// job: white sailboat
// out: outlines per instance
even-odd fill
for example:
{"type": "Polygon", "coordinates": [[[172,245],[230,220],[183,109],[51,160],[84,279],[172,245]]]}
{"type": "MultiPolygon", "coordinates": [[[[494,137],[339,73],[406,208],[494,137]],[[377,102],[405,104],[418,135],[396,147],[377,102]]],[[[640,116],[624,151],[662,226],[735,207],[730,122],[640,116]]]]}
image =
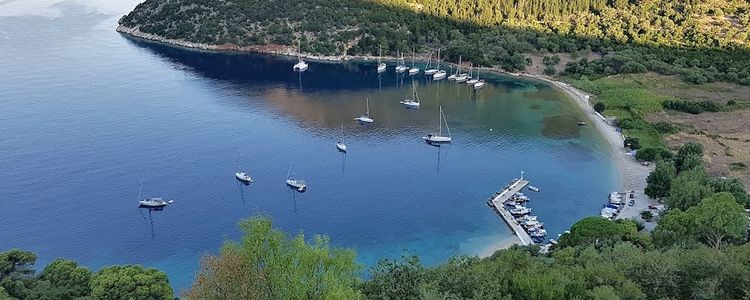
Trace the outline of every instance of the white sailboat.
{"type": "MultiPolygon", "coordinates": [[[[479,78],[477,74],[476,76],[472,76],[473,74],[473,65],[472,67],[469,74],[469,78],[466,82],[466,84],[472,86],[478,82],[479,82],[479,78]]],[[[478,74],[478,69],[477,72],[478,74]]]]}
{"type": "Polygon", "coordinates": [[[161,198],[153,197],[148,197],[141,199],[141,196],[143,188],[145,176],[145,172],[142,177],[138,198],[139,202],[139,207],[146,208],[160,209],[166,206],[175,202],[174,200],[165,200],[161,198]]]}
{"type": "Polygon", "coordinates": [[[347,152],[347,146],[343,143],[344,131],[344,126],[342,122],[341,127],[341,136],[340,140],[336,143],[336,147],[339,151],[343,152],[347,152]]]}
{"type": "Polygon", "coordinates": [[[440,113],[439,114],[439,134],[429,134],[423,137],[424,140],[429,143],[450,143],[452,139],[449,127],[443,113],[442,106],[440,106],[439,109],[440,113]],[[447,137],[442,135],[442,125],[445,124],[448,133],[447,137]]]}
{"type": "Polygon", "coordinates": [[[236,179],[244,183],[253,183],[251,176],[247,173],[243,171],[239,170],[239,163],[240,157],[238,156],[236,167],[235,174],[236,179]]]}
{"type": "Polygon", "coordinates": [[[297,63],[293,66],[293,70],[301,72],[306,70],[308,68],[308,64],[301,58],[301,43],[302,42],[298,41],[298,63],[297,63]]]}
{"type": "Polygon", "coordinates": [[[415,52],[413,49],[412,65],[410,69],[409,70],[409,75],[414,75],[420,72],[420,68],[416,67],[415,64],[415,52]]]}
{"type": "Polygon", "coordinates": [[[485,85],[485,81],[480,79],[478,73],[477,74],[477,79],[476,77],[477,82],[473,84],[473,87],[475,90],[483,88],[485,85]]]}
{"type": "Polygon", "coordinates": [[[419,108],[420,106],[420,101],[417,93],[416,88],[414,83],[412,83],[413,89],[412,99],[407,98],[399,102],[402,104],[407,108],[419,108]]]}
{"type": "MultiPolygon", "coordinates": [[[[403,55],[402,53],[398,60],[396,68],[395,68],[397,73],[402,73],[406,71],[407,71],[408,68],[405,65],[403,57],[403,55]]],[[[397,51],[397,55],[398,57],[398,53],[397,51]]]]}
{"type": "Polygon", "coordinates": [[[382,62],[382,48],[383,47],[379,46],[379,57],[378,61],[377,72],[380,73],[384,72],[386,70],[387,66],[386,64],[382,62]]]}
{"type": "MultiPolygon", "coordinates": [[[[425,72],[424,70],[425,75],[433,75],[439,71],[439,69],[437,68],[431,68],[431,61],[432,53],[431,51],[427,66],[425,68],[425,72]]],[[[439,54],[438,55],[439,57],[439,54]]]]}
{"type": "MultiPolygon", "coordinates": [[[[458,75],[460,70],[460,66],[462,61],[462,57],[460,56],[459,56],[459,64],[457,66],[455,73],[454,73],[449,76],[448,75],[448,80],[456,80],[456,78],[458,75]]],[[[451,68],[452,70],[452,67],[451,68]]]]}
{"type": "Polygon", "coordinates": [[[358,117],[354,119],[362,123],[372,123],[375,121],[370,117],[369,108],[369,98],[366,98],[366,114],[362,115],[361,115],[358,117]]]}
{"type": "Polygon", "coordinates": [[[306,182],[303,180],[296,179],[291,177],[291,173],[292,165],[293,160],[292,160],[289,167],[286,181],[286,185],[290,187],[294,188],[299,192],[304,192],[306,189],[306,182]]]}
{"type": "Polygon", "coordinates": [[[444,79],[447,75],[447,73],[443,70],[440,69],[440,49],[438,49],[437,64],[436,72],[433,75],[433,80],[436,81],[444,79]]]}

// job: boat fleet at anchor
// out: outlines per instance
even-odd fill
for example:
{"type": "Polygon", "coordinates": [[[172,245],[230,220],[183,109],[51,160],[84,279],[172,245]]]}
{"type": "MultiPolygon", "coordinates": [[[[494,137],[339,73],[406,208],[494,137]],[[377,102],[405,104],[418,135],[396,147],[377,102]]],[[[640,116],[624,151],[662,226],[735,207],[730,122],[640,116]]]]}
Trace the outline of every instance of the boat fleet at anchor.
{"type": "MultiPolygon", "coordinates": [[[[449,76],[445,70],[440,69],[439,51],[435,66],[432,66],[431,56],[423,73],[427,76],[432,76],[433,81],[438,81],[447,78],[458,83],[466,83],[475,89],[481,89],[485,84],[484,80],[479,79],[478,72],[474,75],[472,67],[468,73],[460,73],[461,57],[455,72],[449,76]]],[[[452,137],[442,107],[439,105],[439,129],[437,133],[429,133],[421,138],[429,144],[435,146],[452,142],[452,137]],[[442,134],[444,124],[447,135],[442,134]]],[[[166,200],[161,198],[149,197],[141,199],[141,195],[143,188],[143,178],[138,198],[139,207],[160,210],[166,206],[175,202],[174,200],[166,200]]],[[[398,74],[406,72],[410,75],[417,75],[421,70],[415,64],[415,57],[413,53],[411,67],[407,67],[402,54],[395,68],[398,74]]],[[[291,177],[293,159],[289,167],[286,182],[287,186],[299,192],[305,192],[307,188],[306,181],[291,177]]],[[[416,87],[413,83],[411,98],[406,98],[399,102],[406,108],[417,109],[421,106],[416,87]]],[[[235,178],[240,182],[247,185],[254,182],[250,174],[239,169],[239,156],[235,173],[235,178]]],[[[365,113],[353,119],[361,124],[369,124],[374,123],[374,119],[370,116],[369,98],[366,98],[366,108],[365,113]]],[[[310,67],[298,54],[298,62],[293,65],[293,71],[304,72],[310,67]]],[[[347,153],[347,146],[343,143],[344,129],[342,123],[341,130],[341,138],[334,144],[339,152],[347,153]]],[[[378,60],[377,73],[386,72],[387,64],[383,62],[381,54],[378,60]]],[[[522,217],[532,210],[521,206],[513,210],[522,217]]],[[[532,225],[538,223],[535,216],[531,216],[527,223],[532,225]]],[[[537,228],[533,226],[528,228],[537,228]]]]}

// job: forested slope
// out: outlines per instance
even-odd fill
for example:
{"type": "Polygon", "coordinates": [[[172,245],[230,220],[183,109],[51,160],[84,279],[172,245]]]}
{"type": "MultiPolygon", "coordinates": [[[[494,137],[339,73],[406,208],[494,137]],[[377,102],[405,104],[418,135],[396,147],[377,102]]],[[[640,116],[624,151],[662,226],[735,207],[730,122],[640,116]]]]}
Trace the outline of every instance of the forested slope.
{"type": "Polygon", "coordinates": [[[211,0],[147,0],[121,19],[121,25],[165,38],[217,45],[295,45],[300,39],[303,52],[322,55],[361,54],[377,54],[379,44],[386,54],[394,55],[398,50],[408,52],[415,48],[420,52],[441,48],[447,59],[455,61],[460,55],[476,64],[498,66],[511,71],[522,70],[528,65],[524,54],[593,51],[611,55],[600,64],[567,70],[590,76],[649,71],[667,74],[699,75],[707,81],[717,80],[750,84],[750,57],[748,35],[750,20],[750,3],[743,0],[718,1],[620,0],[504,0],[496,1],[482,0],[460,1],[436,0],[282,0],[278,1],[258,0],[215,1],[211,0]],[[623,67],[629,60],[638,63],[634,66],[623,67]]]}

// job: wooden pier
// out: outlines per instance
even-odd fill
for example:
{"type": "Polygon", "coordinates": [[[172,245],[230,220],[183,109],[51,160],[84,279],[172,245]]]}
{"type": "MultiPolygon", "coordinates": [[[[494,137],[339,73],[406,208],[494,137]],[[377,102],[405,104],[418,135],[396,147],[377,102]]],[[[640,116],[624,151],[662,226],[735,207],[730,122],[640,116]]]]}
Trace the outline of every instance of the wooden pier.
{"type": "Polygon", "coordinates": [[[528,185],[529,181],[522,178],[515,180],[501,192],[497,194],[491,199],[490,204],[504,220],[509,227],[513,230],[516,236],[518,236],[522,245],[529,245],[534,243],[530,236],[506,208],[504,203],[514,195],[528,185]]]}

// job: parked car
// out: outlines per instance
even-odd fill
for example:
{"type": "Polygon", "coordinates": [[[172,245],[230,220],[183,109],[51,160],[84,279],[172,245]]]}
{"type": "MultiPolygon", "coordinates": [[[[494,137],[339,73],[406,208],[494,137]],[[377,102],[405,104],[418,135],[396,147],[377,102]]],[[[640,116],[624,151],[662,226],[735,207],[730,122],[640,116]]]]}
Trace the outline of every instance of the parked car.
{"type": "Polygon", "coordinates": [[[634,206],[635,202],[635,200],[630,200],[628,204],[628,206],[634,206]]]}

